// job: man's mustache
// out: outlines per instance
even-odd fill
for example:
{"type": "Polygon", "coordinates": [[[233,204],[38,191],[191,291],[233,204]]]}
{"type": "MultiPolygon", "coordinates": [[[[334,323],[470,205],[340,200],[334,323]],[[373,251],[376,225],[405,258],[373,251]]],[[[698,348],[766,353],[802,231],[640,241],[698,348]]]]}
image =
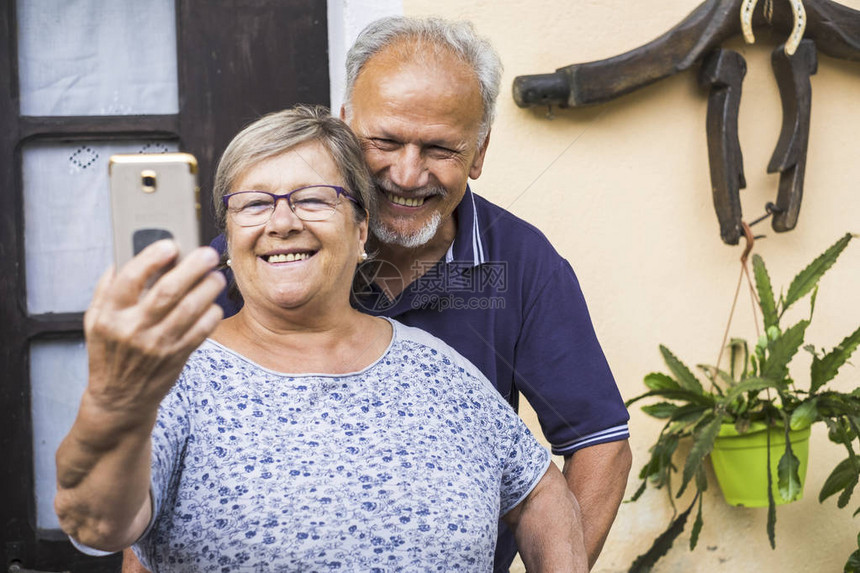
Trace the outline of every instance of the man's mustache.
{"type": "Polygon", "coordinates": [[[429,197],[434,196],[447,197],[448,193],[447,189],[440,185],[428,185],[417,188],[405,189],[389,180],[382,178],[374,178],[374,184],[382,193],[390,193],[406,197],[429,197]]]}

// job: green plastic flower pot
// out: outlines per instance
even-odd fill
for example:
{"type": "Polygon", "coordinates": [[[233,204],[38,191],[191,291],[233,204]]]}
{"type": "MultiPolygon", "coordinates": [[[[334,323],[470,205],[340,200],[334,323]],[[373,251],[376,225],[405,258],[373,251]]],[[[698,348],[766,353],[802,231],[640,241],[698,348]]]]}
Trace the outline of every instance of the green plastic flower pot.
{"type": "MultiPolygon", "coordinates": [[[[739,434],[733,424],[723,424],[710,454],[713,466],[725,500],[730,505],[750,507],[768,507],[767,482],[767,432],[764,424],[755,423],[743,434],[739,434]]],[[[793,500],[782,499],[778,485],[778,463],[785,451],[785,435],[783,429],[770,428],[770,466],[774,501],[778,505],[801,499],[808,461],[810,428],[790,432],[789,437],[793,453],[799,460],[799,475],[801,483],[801,493],[793,500]]]]}

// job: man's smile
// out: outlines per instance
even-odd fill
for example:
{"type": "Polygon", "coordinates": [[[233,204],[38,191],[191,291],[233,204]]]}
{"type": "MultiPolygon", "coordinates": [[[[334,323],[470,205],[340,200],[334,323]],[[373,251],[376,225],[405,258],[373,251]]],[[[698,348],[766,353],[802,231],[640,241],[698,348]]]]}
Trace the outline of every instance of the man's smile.
{"type": "Polygon", "coordinates": [[[403,197],[390,193],[386,193],[387,200],[396,205],[410,207],[419,207],[423,205],[428,198],[426,197],[403,197]]]}

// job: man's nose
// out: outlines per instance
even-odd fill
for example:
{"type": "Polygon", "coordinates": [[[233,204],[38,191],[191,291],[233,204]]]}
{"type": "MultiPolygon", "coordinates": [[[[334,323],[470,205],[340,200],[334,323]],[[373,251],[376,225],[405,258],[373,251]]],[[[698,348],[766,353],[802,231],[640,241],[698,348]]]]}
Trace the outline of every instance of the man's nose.
{"type": "Polygon", "coordinates": [[[425,159],[417,146],[412,146],[408,145],[403,148],[390,168],[389,173],[391,181],[400,187],[408,190],[422,187],[428,184],[429,180],[429,172],[425,163],[425,159]]]}

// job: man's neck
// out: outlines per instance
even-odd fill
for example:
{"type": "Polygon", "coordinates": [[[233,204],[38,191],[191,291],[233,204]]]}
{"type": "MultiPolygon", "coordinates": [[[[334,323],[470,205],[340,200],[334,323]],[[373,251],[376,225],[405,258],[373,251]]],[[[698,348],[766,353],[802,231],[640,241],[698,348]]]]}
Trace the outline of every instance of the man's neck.
{"type": "Polygon", "coordinates": [[[427,243],[415,248],[407,248],[397,245],[374,242],[370,247],[377,251],[376,256],[380,263],[376,281],[378,285],[386,285],[383,289],[389,298],[396,297],[410,284],[419,278],[444,257],[456,237],[457,225],[456,217],[452,214],[448,219],[441,224],[435,236],[427,243]]]}

